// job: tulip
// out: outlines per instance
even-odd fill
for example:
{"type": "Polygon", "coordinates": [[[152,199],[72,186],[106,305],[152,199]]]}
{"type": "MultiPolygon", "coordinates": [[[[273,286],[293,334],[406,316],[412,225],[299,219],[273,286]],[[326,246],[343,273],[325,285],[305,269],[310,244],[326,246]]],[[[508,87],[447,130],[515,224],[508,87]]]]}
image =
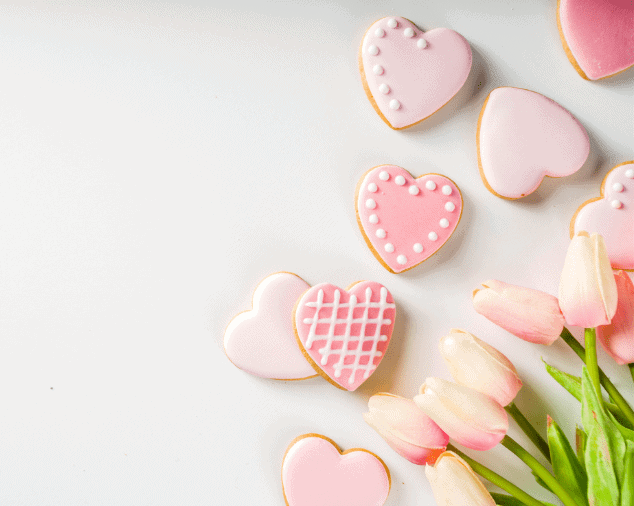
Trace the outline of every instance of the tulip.
{"type": "Polygon", "coordinates": [[[429,481],[438,506],[496,506],[495,501],[468,464],[455,453],[448,451],[439,456],[435,464],[426,466],[425,473],[429,481]]]}
{"type": "Polygon", "coordinates": [[[508,358],[493,347],[467,332],[457,329],[451,329],[449,334],[440,339],[440,352],[448,366],[453,379],[459,384],[474,389],[495,399],[500,405],[505,406],[511,403],[523,385],[514,366],[508,358]]]}
{"type": "Polygon", "coordinates": [[[490,280],[481,284],[484,288],[473,291],[473,303],[476,311],[494,323],[521,339],[538,344],[550,345],[560,336],[565,322],[558,303],[557,298],[544,292],[505,283],[495,280],[490,280]]]}
{"type": "Polygon", "coordinates": [[[481,451],[491,449],[503,439],[508,429],[508,419],[506,411],[496,400],[478,391],[437,378],[428,378],[420,389],[420,394],[414,398],[414,402],[451,438],[466,447],[481,451]]]}
{"type": "Polygon", "coordinates": [[[582,231],[571,240],[564,263],[559,289],[559,303],[567,324],[588,328],[609,324],[616,311],[617,303],[617,289],[615,279],[611,268],[603,238],[597,234],[590,235],[586,232],[582,231]]]}
{"type": "Polygon", "coordinates": [[[411,462],[420,465],[434,463],[440,454],[444,452],[449,441],[449,437],[427,416],[420,410],[412,400],[385,393],[380,393],[371,397],[368,403],[369,412],[363,414],[365,421],[383,437],[392,449],[411,462]]]}
{"type": "Polygon", "coordinates": [[[606,351],[611,355],[618,364],[625,364],[634,363],[634,285],[628,274],[623,271],[619,271],[615,276],[618,295],[618,302],[616,311],[610,325],[601,326],[597,328],[597,337],[606,351]]]}

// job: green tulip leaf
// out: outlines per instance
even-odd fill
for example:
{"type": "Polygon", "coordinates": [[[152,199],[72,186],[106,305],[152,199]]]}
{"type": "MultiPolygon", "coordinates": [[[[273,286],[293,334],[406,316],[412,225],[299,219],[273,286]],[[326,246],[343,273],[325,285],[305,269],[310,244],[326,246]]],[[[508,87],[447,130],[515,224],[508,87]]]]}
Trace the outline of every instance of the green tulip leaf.
{"type": "Polygon", "coordinates": [[[625,467],[623,484],[621,490],[621,506],[630,506],[634,505],[634,442],[628,441],[626,453],[624,461],[625,467]]]}
{"type": "Polygon", "coordinates": [[[588,480],[588,501],[594,506],[613,506],[622,504],[620,500],[619,486],[615,472],[607,436],[602,426],[597,421],[593,425],[588,437],[585,456],[588,480]]]}
{"type": "MultiPolygon", "coordinates": [[[[503,494],[495,493],[491,493],[491,494],[497,506],[525,506],[525,504],[518,499],[514,497],[503,494]]],[[[546,506],[555,506],[550,503],[545,502],[541,502],[546,506]]]]}
{"type": "Polygon", "coordinates": [[[585,472],[585,451],[587,439],[587,434],[581,428],[577,426],[576,429],[576,451],[577,457],[585,472]]]}
{"type": "Polygon", "coordinates": [[[564,372],[547,363],[542,359],[548,373],[565,389],[580,402],[582,399],[581,378],[564,372]]]}
{"type": "Polygon", "coordinates": [[[531,471],[532,474],[535,480],[541,487],[554,494],[548,485],[543,481],[541,477],[540,477],[533,471],[531,471]]]}
{"type": "Polygon", "coordinates": [[[547,432],[552,464],[555,476],[560,484],[564,487],[579,506],[588,506],[587,495],[587,490],[588,480],[586,474],[573,449],[563,432],[553,419],[549,417],[547,432]]]}

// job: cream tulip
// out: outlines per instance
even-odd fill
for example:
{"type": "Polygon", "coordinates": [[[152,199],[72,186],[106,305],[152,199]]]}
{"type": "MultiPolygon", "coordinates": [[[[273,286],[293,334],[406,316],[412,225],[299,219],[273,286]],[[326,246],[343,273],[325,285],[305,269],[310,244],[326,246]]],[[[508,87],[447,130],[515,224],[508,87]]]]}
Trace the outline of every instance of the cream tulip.
{"type": "Polygon", "coordinates": [[[369,412],[363,414],[365,421],[383,437],[392,449],[411,462],[420,465],[434,463],[440,454],[444,452],[449,441],[449,437],[439,428],[437,424],[422,412],[412,400],[385,393],[380,393],[371,397],[368,402],[369,412]]]}
{"type": "Polygon", "coordinates": [[[459,329],[451,329],[449,334],[440,339],[440,351],[454,380],[459,384],[476,390],[493,398],[503,406],[510,404],[513,400],[523,385],[514,366],[508,358],[496,349],[471,334],[459,329]]]}
{"type": "Polygon", "coordinates": [[[473,389],[437,378],[428,378],[420,389],[420,394],[414,397],[414,402],[445,432],[458,443],[472,449],[482,451],[490,449],[497,445],[504,437],[508,429],[508,419],[506,411],[495,399],[473,389]]]}
{"type": "Polygon", "coordinates": [[[634,363],[634,284],[626,272],[620,271],[615,274],[618,296],[618,302],[616,312],[610,324],[605,326],[599,326],[597,329],[597,337],[604,348],[619,365],[634,363]]]}
{"type": "Polygon", "coordinates": [[[617,303],[617,287],[607,254],[606,246],[602,237],[596,233],[590,236],[587,232],[581,231],[571,240],[563,267],[559,289],[559,303],[567,324],[581,327],[590,328],[609,324],[616,311],[617,303]]]}
{"type": "Polygon", "coordinates": [[[550,345],[561,335],[565,322],[557,298],[544,292],[510,284],[495,280],[488,280],[481,284],[484,288],[473,291],[473,304],[476,311],[494,323],[521,339],[538,344],[550,345]]]}
{"type": "Polygon", "coordinates": [[[495,501],[468,464],[456,454],[448,451],[439,456],[435,464],[426,466],[425,473],[429,481],[438,506],[496,506],[495,501]]]}

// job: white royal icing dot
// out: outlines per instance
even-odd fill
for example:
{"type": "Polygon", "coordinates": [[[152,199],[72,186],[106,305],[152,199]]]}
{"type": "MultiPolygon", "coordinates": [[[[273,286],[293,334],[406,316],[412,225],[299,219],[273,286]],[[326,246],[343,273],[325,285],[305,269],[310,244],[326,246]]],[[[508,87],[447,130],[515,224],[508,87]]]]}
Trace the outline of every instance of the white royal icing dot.
{"type": "Polygon", "coordinates": [[[418,243],[417,243],[413,245],[413,248],[414,252],[419,253],[420,253],[423,251],[423,247],[422,244],[418,243]]]}
{"type": "Polygon", "coordinates": [[[434,232],[430,232],[428,235],[429,240],[434,241],[436,241],[438,239],[438,235],[434,232]]]}
{"type": "Polygon", "coordinates": [[[372,224],[377,224],[379,220],[377,215],[375,214],[373,214],[369,216],[369,222],[372,224]]]}
{"type": "Polygon", "coordinates": [[[371,55],[375,56],[378,55],[379,51],[378,47],[374,45],[371,45],[368,49],[368,53],[371,55]]]}
{"type": "Polygon", "coordinates": [[[375,32],[375,36],[380,37],[380,38],[384,37],[385,33],[385,31],[381,28],[377,28],[375,32]]]}
{"type": "Polygon", "coordinates": [[[617,192],[623,192],[624,188],[624,187],[620,182],[619,184],[618,182],[613,184],[612,189],[617,192]]]}
{"type": "Polygon", "coordinates": [[[452,191],[452,188],[448,185],[444,185],[442,188],[442,193],[445,195],[451,195],[452,191]]]}
{"type": "Polygon", "coordinates": [[[406,256],[401,254],[402,255],[398,255],[397,260],[397,262],[401,265],[405,265],[407,262],[407,258],[406,256]]]}
{"type": "Polygon", "coordinates": [[[618,209],[622,207],[622,202],[621,202],[618,200],[614,200],[611,202],[611,206],[616,209],[618,209]]]}
{"type": "Polygon", "coordinates": [[[405,178],[401,175],[399,175],[395,177],[395,183],[400,186],[403,186],[405,183],[405,178]]]}
{"type": "Polygon", "coordinates": [[[389,19],[387,23],[388,27],[392,28],[396,28],[398,25],[398,23],[396,19],[392,18],[390,19],[389,19]]]}
{"type": "Polygon", "coordinates": [[[427,47],[427,42],[424,38],[420,38],[417,42],[417,47],[421,49],[423,49],[427,47]]]}
{"type": "Polygon", "coordinates": [[[390,89],[388,85],[384,83],[379,86],[379,90],[384,94],[388,94],[390,91],[390,89]]]}
{"type": "Polygon", "coordinates": [[[374,183],[370,183],[367,188],[369,192],[375,193],[378,189],[377,185],[374,183]]]}
{"type": "Polygon", "coordinates": [[[374,209],[376,206],[376,202],[372,199],[368,199],[365,204],[366,208],[370,209],[374,209]]]}
{"type": "Polygon", "coordinates": [[[382,239],[386,237],[386,231],[383,229],[377,229],[375,233],[377,237],[382,239]]]}
{"type": "Polygon", "coordinates": [[[389,253],[390,253],[394,252],[394,248],[393,244],[389,243],[386,243],[384,247],[385,251],[389,253]]]}
{"type": "Polygon", "coordinates": [[[388,180],[390,176],[388,172],[386,171],[381,171],[379,175],[379,179],[383,180],[381,181],[386,181],[388,180]]]}
{"type": "Polygon", "coordinates": [[[443,218],[439,221],[439,225],[443,228],[448,228],[449,226],[449,221],[445,218],[443,218]]]}
{"type": "Polygon", "coordinates": [[[428,190],[432,191],[436,189],[436,185],[434,181],[428,180],[425,185],[428,190]]]}
{"type": "Polygon", "coordinates": [[[405,29],[403,33],[404,36],[410,38],[414,36],[415,35],[414,30],[410,27],[409,27],[405,29]]]}
{"type": "Polygon", "coordinates": [[[398,110],[401,106],[400,102],[398,100],[394,99],[392,99],[389,104],[390,108],[394,110],[398,110]]]}
{"type": "Polygon", "coordinates": [[[384,68],[380,65],[375,65],[373,68],[373,73],[376,75],[382,75],[384,72],[384,68]]]}
{"type": "Polygon", "coordinates": [[[625,176],[631,179],[634,179],[634,169],[629,169],[625,172],[625,176]]]}
{"type": "Polygon", "coordinates": [[[415,195],[414,196],[419,194],[420,190],[416,185],[411,185],[408,190],[411,195],[415,195]]]}
{"type": "Polygon", "coordinates": [[[453,212],[455,209],[455,204],[452,202],[447,202],[445,205],[445,209],[449,212],[453,212]]]}

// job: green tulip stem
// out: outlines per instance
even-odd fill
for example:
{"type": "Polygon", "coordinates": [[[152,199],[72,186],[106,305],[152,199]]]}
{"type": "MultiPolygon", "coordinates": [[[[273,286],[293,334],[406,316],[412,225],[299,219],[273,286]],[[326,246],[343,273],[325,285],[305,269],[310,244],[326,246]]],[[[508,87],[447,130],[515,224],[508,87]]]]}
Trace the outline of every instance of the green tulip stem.
{"type": "MultiPolygon", "coordinates": [[[[625,418],[634,426],[634,411],[614,385],[606,375],[601,368],[598,368],[600,380],[601,383],[613,401],[618,407],[625,418]]],[[[584,362],[586,362],[586,353],[583,347],[565,327],[561,333],[561,337],[568,345],[579,357],[584,362]]]]}
{"type": "Polygon", "coordinates": [[[487,480],[505,491],[520,501],[527,506],[546,506],[542,502],[537,500],[512,483],[488,468],[474,460],[456,448],[451,445],[448,445],[447,450],[455,453],[468,463],[475,472],[487,480]]]}
{"type": "Polygon", "coordinates": [[[509,436],[507,434],[500,443],[502,444],[524,462],[548,487],[554,494],[558,496],[565,506],[578,506],[575,501],[554,476],[528,452],[509,436]]]}
{"type": "Polygon", "coordinates": [[[592,382],[599,400],[601,400],[602,396],[599,371],[597,358],[596,337],[596,328],[585,328],[585,338],[586,358],[585,362],[592,382]]]}
{"type": "Polygon", "coordinates": [[[509,415],[513,418],[522,430],[549,462],[551,461],[550,456],[549,445],[522,413],[512,401],[505,409],[509,415]]]}

